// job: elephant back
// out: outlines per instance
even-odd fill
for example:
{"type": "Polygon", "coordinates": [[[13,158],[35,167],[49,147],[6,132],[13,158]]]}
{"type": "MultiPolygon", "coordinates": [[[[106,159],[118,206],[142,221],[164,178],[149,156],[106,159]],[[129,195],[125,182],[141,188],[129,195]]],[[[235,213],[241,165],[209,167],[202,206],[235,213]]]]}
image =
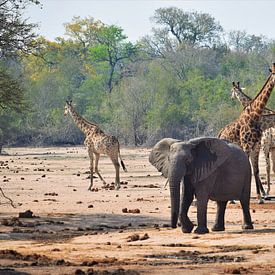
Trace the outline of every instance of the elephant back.
{"type": "Polygon", "coordinates": [[[217,138],[207,137],[203,137],[199,138],[195,138],[188,141],[195,146],[192,153],[193,154],[192,171],[193,182],[195,183],[197,182],[202,181],[215,172],[215,170],[223,164],[230,158],[232,154],[232,150],[227,142],[223,140],[217,138]]]}

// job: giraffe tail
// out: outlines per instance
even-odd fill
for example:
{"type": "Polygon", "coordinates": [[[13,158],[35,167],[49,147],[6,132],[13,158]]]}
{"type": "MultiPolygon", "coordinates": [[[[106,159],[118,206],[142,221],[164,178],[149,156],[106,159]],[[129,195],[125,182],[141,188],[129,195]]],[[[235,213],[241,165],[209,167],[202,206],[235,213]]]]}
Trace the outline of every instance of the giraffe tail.
{"type": "Polygon", "coordinates": [[[121,165],[124,171],[127,172],[127,170],[123,161],[122,160],[121,158],[121,165]]]}
{"type": "Polygon", "coordinates": [[[125,165],[119,152],[119,156],[121,164],[121,165],[124,171],[127,172],[126,166],[125,165]]]}

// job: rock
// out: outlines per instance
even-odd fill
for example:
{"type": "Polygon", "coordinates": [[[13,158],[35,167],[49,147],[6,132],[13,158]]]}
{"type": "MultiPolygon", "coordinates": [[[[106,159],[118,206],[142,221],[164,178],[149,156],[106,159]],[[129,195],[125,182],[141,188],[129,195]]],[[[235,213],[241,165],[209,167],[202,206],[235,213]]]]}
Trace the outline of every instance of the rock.
{"type": "Polygon", "coordinates": [[[24,212],[19,212],[19,218],[34,218],[33,213],[31,210],[28,210],[24,212]]]}
{"type": "Polygon", "coordinates": [[[148,233],[145,233],[141,238],[140,236],[140,240],[144,240],[149,239],[149,237],[148,233]]]}
{"type": "Polygon", "coordinates": [[[85,275],[86,274],[83,270],[79,269],[76,269],[74,274],[77,275],[85,275]]]}
{"type": "Polygon", "coordinates": [[[128,209],[127,208],[123,208],[122,211],[124,213],[128,213],[128,209]]]}
{"type": "Polygon", "coordinates": [[[128,213],[132,213],[135,214],[140,213],[140,209],[130,209],[129,208],[128,213]]]}
{"type": "Polygon", "coordinates": [[[137,241],[141,238],[140,237],[138,234],[134,234],[127,237],[127,242],[137,241]]]}

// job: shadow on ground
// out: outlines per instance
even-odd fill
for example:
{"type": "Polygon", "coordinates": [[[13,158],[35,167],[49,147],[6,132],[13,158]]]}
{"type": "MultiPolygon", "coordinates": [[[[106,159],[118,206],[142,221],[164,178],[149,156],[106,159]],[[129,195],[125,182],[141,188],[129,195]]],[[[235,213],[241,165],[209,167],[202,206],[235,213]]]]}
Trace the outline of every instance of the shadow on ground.
{"type": "Polygon", "coordinates": [[[29,219],[13,217],[5,218],[0,218],[1,228],[5,227],[5,230],[1,230],[0,236],[0,240],[44,240],[67,239],[82,235],[94,235],[101,232],[111,232],[125,230],[135,230],[139,228],[154,228],[169,227],[170,224],[168,220],[160,219],[144,215],[134,214],[107,214],[92,214],[88,215],[70,214],[63,214],[46,217],[37,217],[29,219]]]}

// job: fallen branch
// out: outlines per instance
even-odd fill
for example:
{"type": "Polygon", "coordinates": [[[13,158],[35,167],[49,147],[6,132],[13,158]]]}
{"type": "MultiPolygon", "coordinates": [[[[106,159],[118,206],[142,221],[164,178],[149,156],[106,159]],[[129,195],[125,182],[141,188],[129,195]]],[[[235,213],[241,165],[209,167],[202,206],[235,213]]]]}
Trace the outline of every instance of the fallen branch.
{"type": "Polygon", "coordinates": [[[5,198],[10,201],[11,206],[14,208],[16,208],[13,203],[13,200],[7,197],[4,193],[1,187],[0,186],[0,190],[4,198],[5,198]]]}

